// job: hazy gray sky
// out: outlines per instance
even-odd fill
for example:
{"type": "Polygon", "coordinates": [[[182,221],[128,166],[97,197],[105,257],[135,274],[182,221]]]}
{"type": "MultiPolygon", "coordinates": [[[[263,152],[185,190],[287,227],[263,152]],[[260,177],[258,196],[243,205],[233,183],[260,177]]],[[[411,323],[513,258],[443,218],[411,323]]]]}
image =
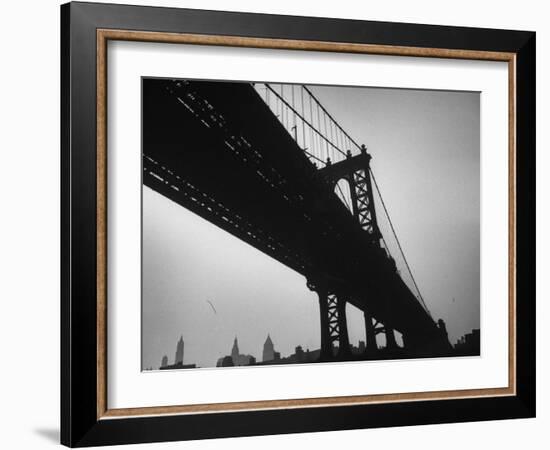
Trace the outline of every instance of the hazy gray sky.
{"type": "MultiPolygon", "coordinates": [[[[480,106],[478,93],[369,88],[315,87],[311,90],[355,141],[366,144],[373,157],[372,166],[403,248],[425,301],[435,319],[444,318],[452,341],[479,326],[480,212],[480,106]]],[[[186,345],[184,361],[205,367],[215,365],[217,358],[230,353],[234,337],[238,337],[241,353],[249,353],[260,359],[266,335],[270,333],[276,349],[284,356],[294,352],[294,346],[315,349],[320,347],[319,313],[317,296],[308,290],[303,277],[222,230],[144,186],[143,199],[143,350],[143,367],[158,368],[164,353],[173,362],[177,341],[182,334],[186,345]],[[208,302],[214,305],[217,315],[208,302]]],[[[363,315],[353,307],[348,308],[348,323],[351,343],[364,339],[363,315]]],[[[376,204],[382,232],[394,257],[399,254],[380,206],[376,204]]],[[[409,285],[401,259],[397,257],[398,267],[409,285]]]]}

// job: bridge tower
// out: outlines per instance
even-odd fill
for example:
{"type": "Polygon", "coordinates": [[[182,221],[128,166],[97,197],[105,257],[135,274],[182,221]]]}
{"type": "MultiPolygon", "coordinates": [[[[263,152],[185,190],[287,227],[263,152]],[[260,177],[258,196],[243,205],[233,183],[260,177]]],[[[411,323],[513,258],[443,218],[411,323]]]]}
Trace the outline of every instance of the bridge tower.
{"type": "MultiPolygon", "coordinates": [[[[366,147],[362,144],[360,158],[354,166],[345,177],[350,186],[350,192],[354,217],[358,220],[362,228],[371,236],[372,240],[379,244],[381,236],[377,220],[370,171],[370,163],[372,156],[367,152],[366,147]]],[[[347,156],[347,160],[353,160],[351,153],[348,149],[347,156]]]]}
{"type": "MultiPolygon", "coordinates": [[[[372,157],[368,152],[365,145],[361,145],[360,154],[353,156],[351,151],[347,150],[346,159],[334,164],[328,161],[326,166],[319,171],[333,190],[340,180],[346,180],[349,186],[352,213],[374,245],[381,249],[380,241],[382,236],[378,226],[371,175],[370,164],[372,157]]],[[[376,335],[381,332],[385,332],[386,342],[386,348],[393,349],[398,348],[393,328],[387,326],[377,328],[373,322],[374,318],[368,311],[364,311],[364,315],[366,334],[366,351],[370,353],[377,350],[376,335]]],[[[329,330],[331,325],[326,325],[329,330]]]]}
{"type": "Polygon", "coordinates": [[[325,279],[319,278],[314,279],[310,278],[307,283],[308,288],[318,294],[320,311],[321,339],[321,352],[320,359],[323,361],[328,361],[335,358],[335,343],[338,343],[338,359],[345,359],[351,356],[347,325],[346,312],[346,306],[347,302],[345,294],[342,289],[337,289],[325,279]]]}

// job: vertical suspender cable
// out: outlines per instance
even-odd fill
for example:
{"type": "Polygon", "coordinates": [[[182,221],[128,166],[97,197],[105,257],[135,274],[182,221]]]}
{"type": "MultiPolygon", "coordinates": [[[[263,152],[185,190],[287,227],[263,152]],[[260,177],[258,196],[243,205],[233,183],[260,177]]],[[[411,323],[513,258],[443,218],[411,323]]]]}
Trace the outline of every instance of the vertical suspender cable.
{"type": "MultiPolygon", "coordinates": [[[[302,86],[300,86],[301,100],[301,109],[302,117],[305,117],[304,104],[304,97],[303,93],[304,91],[302,86]]],[[[302,131],[303,147],[306,148],[305,133],[305,124],[303,120],[302,121],[302,131]]]]}

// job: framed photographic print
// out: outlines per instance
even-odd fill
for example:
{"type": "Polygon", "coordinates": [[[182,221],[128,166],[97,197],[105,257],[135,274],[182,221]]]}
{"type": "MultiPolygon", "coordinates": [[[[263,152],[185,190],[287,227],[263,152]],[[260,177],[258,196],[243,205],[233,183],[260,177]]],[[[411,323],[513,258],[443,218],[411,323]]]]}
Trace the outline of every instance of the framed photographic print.
{"type": "Polygon", "coordinates": [[[535,33],[527,32],[70,2],[61,7],[62,99],[62,314],[61,441],[69,447],[530,417],[535,415],[535,179],[535,33]]]}

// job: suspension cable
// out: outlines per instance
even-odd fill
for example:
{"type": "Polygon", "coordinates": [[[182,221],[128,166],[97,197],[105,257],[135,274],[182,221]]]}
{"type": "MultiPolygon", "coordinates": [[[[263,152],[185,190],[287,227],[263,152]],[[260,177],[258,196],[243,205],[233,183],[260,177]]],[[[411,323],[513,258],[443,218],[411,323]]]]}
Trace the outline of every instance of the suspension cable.
{"type": "Polygon", "coordinates": [[[404,261],[406,267],[409,273],[415,287],[420,300],[424,308],[431,318],[431,313],[428,308],[419,289],[410,267],[406,258],[395,229],[384,201],[379,187],[373,172],[369,167],[369,171],[374,184],[377,191],[382,205],[386,216],[389,222],[391,229],[396,241],[400,252],[404,261]]]}
{"type": "MultiPolygon", "coordinates": [[[[344,156],[347,154],[337,147],[311,124],[300,114],[277,92],[267,84],[266,85],[271,91],[274,95],[278,97],[283,104],[300,118],[308,127],[312,128],[314,132],[318,135],[318,137],[326,142],[327,147],[329,145],[344,156]]],[[[287,128],[289,126],[285,125],[287,128]]]]}
{"type": "Polygon", "coordinates": [[[303,87],[308,94],[313,98],[316,103],[321,109],[330,119],[341,131],[356,147],[356,148],[360,150],[360,145],[347,134],[347,133],[322,105],[312,92],[306,87],[308,86],[303,85],[303,87]]]}

